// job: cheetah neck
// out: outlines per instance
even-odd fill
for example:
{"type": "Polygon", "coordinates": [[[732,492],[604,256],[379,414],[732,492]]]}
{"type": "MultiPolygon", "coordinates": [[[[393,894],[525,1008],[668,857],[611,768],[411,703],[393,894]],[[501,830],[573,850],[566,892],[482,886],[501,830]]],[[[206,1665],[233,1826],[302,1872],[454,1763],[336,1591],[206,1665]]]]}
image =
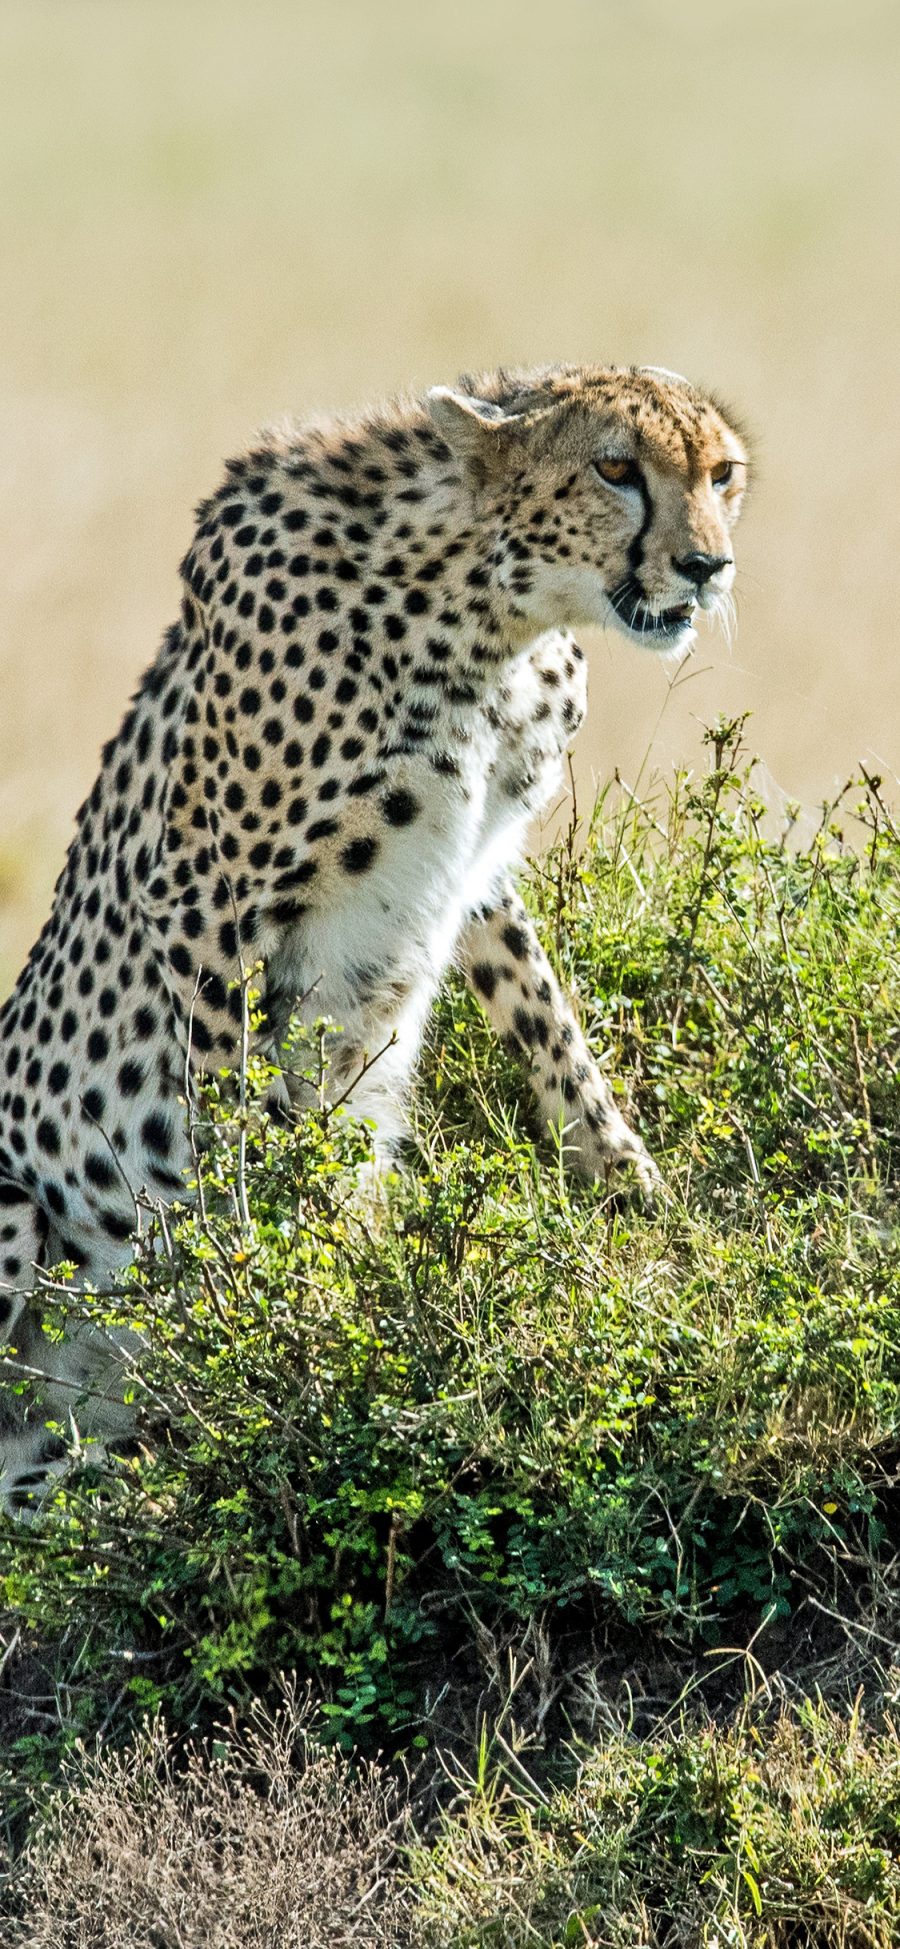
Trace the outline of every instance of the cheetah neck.
{"type": "MultiPolygon", "coordinates": [[[[366,629],[380,631],[379,606],[387,622],[396,591],[401,595],[404,638],[397,660],[413,686],[423,667],[409,660],[411,646],[426,653],[432,668],[425,685],[432,688],[444,672],[448,704],[457,690],[463,702],[473,702],[492,689],[505,667],[551,625],[529,614],[522,599],[527,572],[518,559],[514,508],[506,497],[474,493],[417,401],[355,426],[328,426],[286,437],[280,448],[286,475],[298,485],[307,481],[323,512],[334,501],[353,515],[343,525],[344,538],[355,546],[346,571],[362,582],[370,611],[366,629]]],[[[332,565],[324,548],[333,548],[333,524],[329,520],[310,531],[326,540],[320,560],[323,573],[332,565]]]]}

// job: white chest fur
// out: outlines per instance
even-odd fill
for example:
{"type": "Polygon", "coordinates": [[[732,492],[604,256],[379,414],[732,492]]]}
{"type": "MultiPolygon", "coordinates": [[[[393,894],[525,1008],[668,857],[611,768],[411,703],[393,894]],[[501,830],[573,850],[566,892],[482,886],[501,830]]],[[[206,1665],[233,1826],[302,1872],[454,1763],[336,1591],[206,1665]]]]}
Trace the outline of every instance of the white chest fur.
{"type": "MultiPolygon", "coordinates": [[[[515,850],[524,821],[520,808],[508,819],[501,843],[485,830],[488,770],[471,756],[458,779],[437,776],[426,758],[407,759],[391,773],[393,787],[409,794],[420,809],[413,821],[399,829],[379,827],[377,859],[358,878],[339,869],[340,852],[320,896],[311,902],[288,952],[298,957],[289,984],[302,995],[313,989],[304,1012],[331,1015],[350,1032],[362,1016],[389,1014],[423,983],[431,995],[449,960],[467,909],[489,893],[491,881],[515,850]]],[[[279,985],[283,984],[287,969],[276,969],[279,985]]]]}
{"type": "Polygon", "coordinates": [[[399,827],[377,822],[377,853],[366,871],[355,876],[342,869],[349,832],[367,840],[373,836],[375,811],[360,800],[325,853],[301,923],[270,957],[270,977],[281,993],[305,998],[302,1011],[308,1021],[326,1015],[343,1028],[348,1047],[370,1050],[395,1028],[407,1043],[418,1044],[423,1020],[468,915],[493,898],[503,877],[519,862],[529,820],[558,786],[562,754],[573,730],[560,705],[574,687],[562,677],[571,649],[569,639],[555,634],[526,651],[468,721],[438,722],[425,750],[391,760],[389,789],[407,794],[416,807],[415,817],[399,827]],[[455,769],[449,773],[434,766],[435,748],[452,749],[455,769]]]}

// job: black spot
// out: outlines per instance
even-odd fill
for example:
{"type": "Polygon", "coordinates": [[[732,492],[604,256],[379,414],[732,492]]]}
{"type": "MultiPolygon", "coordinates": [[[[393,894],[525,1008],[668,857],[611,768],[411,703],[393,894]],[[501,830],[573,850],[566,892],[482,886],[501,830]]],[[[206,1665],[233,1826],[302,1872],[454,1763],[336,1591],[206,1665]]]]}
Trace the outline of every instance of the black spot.
{"type": "Polygon", "coordinates": [[[130,1237],[134,1229],[134,1218],[112,1211],[103,1211],[100,1215],[101,1222],[107,1235],[116,1240],[124,1241],[130,1237]]]}
{"type": "Polygon", "coordinates": [[[156,1111],[149,1115],[142,1123],[141,1134],[145,1143],[159,1155],[167,1156],[171,1150],[172,1136],[171,1127],[168,1121],[160,1112],[156,1111]]]}
{"type": "Polygon", "coordinates": [[[84,1165],[85,1176],[92,1185],[101,1190],[109,1189],[115,1180],[117,1173],[109,1157],[96,1152],[88,1152],[84,1165]]]}
{"type": "Polygon", "coordinates": [[[473,964],[471,972],[473,981],[476,987],[488,1000],[492,998],[495,992],[497,984],[497,973],[494,967],[484,961],[473,964]]]}
{"type": "MultiPolygon", "coordinates": [[[[204,1001],[207,1007],[220,1011],[227,1007],[228,1000],[228,992],[225,982],[219,974],[212,974],[204,979],[202,990],[204,1001]]],[[[208,1050],[210,1043],[205,1026],[196,1017],[193,1024],[193,1032],[198,1047],[208,1050]],[[202,1034],[197,1033],[202,1030],[202,1034]]]]}
{"type": "Polygon", "coordinates": [[[411,792],[404,788],[396,788],[387,794],[381,804],[387,823],[398,828],[413,823],[421,809],[420,803],[411,792]]]}
{"type": "Polygon", "coordinates": [[[378,844],[374,838],[367,836],[357,838],[349,842],[342,850],[341,859],[345,871],[352,874],[362,873],[370,867],[378,853],[378,844]]]}
{"type": "Polygon", "coordinates": [[[524,929],[514,923],[510,923],[503,928],[502,937],[504,944],[516,960],[521,960],[527,958],[529,946],[528,938],[524,929]]]}
{"type": "Polygon", "coordinates": [[[133,1060],[128,1060],[121,1065],[118,1074],[118,1085],[123,1095],[130,1096],[136,1095],[141,1088],[145,1079],[145,1073],[142,1066],[133,1060]]]}
{"type": "Polygon", "coordinates": [[[380,770],[373,772],[359,774],[350,782],[346,789],[349,796],[362,796],[376,788],[384,781],[384,772],[380,770]]]}
{"type": "Polygon", "coordinates": [[[275,903],[272,909],[272,915],[277,924],[286,926],[293,925],[306,913],[306,908],[303,903],[290,900],[282,900],[275,903]]]}

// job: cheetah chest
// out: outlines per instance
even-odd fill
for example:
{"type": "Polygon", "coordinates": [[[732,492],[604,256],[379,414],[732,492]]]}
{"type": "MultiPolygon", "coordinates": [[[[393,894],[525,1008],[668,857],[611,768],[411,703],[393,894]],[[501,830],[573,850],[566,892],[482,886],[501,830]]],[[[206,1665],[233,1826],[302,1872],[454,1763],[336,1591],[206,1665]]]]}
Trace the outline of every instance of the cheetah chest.
{"type": "Polygon", "coordinates": [[[369,1046],[380,1024],[419,1023],[450,960],[466,916],[493,899],[506,873],[520,857],[529,820],[558,787],[563,753],[572,730],[559,709],[547,709],[546,670],[554,675],[549,693],[555,706],[563,691],[555,671],[566,651],[565,640],[549,637],[522,658],[514,676],[478,716],[461,727],[446,722],[439,745],[395,760],[376,806],[358,798],[320,854],[314,893],[299,925],[280,943],[269,969],[284,996],[308,998],[302,1012],[309,1018],[328,1014],[369,1046]]]}
{"type": "Polygon", "coordinates": [[[520,851],[529,810],[511,797],[493,791],[490,765],[469,765],[459,778],[440,777],[426,761],[406,761],[391,797],[412,815],[403,826],[363,826],[348,843],[345,829],[317,875],[317,892],[299,925],[270,959],[270,973],[280,992],[301,998],[301,1012],[308,1020],[325,1014],[368,1045],[379,1024],[397,1023],[402,1016],[419,1023],[452,956],[466,914],[490,898],[505,870],[520,851]]]}
{"type": "Polygon", "coordinates": [[[425,1006],[451,956],[478,872],[486,794],[484,778],[439,781],[425,765],[406,763],[391,798],[409,817],[401,827],[381,821],[371,826],[357,814],[358,831],[347,840],[347,827],[319,868],[316,893],[300,923],[269,964],[278,988],[304,999],[301,1012],[308,1017],[330,1015],[350,1033],[392,1019],[420,998],[425,1006]]]}

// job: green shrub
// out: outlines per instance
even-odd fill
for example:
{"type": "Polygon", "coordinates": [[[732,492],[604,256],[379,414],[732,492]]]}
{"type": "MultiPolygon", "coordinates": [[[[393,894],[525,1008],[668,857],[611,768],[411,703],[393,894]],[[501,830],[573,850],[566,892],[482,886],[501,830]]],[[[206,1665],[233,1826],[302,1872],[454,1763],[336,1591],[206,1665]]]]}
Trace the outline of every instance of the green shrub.
{"type": "MultiPolygon", "coordinates": [[[[652,1218],[613,1186],[590,1193],[567,1187],[550,1137],[534,1151],[518,1079],[458,984],[448,983],[430,1041],[417,1157],[382,1203],[354,1187],[367,1133],[326,1107],[284,1130],[265,1111],[266,1070],[251,1063],[243,1114],[224,1079],[209,1092],[199,1204],[155,1221],[120,1305],[146,1332],[133,1384],[150,1452],[116,1474],[77,1472],[34,1527],[3,1530],[0,1560],[7,1617],[65,1709],[12,1718],[6,1746],[20,1771],[44,1772],[58,1746],[101,1725],[116,1737],[157,1706],[175,1728],[205,1731],[223,1708],[265,1692],[283,1667],[313,1679],[337,1738],[422,1746],[483,1677],[485,1647],[519,1642],[538,1624],[574,1665],[599,1629],[641,1628],[701,1650],[789,1614],[813,1582],[855,1557],[860,1575],[899,1540],[884,1473],[900,1420],[900,1277],[891,1196],[898,1118],[899,838],[870,780],[852,850],[831,815],[810,847],[793,851],[768,834],[731,727],[714,735],[712,770],[700,784],[677,779],[667,810],[621,798],[601,810],[583,851],[562,845],[531,876],[534,912],[564,975],[577,980],[592,1034],[612,1049],[614,1077],[627,1078],[669,1188],[652,1218]]],[[[87,1312],[113,1318],[120,1301],[86,1297],[87,1312]]]]}

